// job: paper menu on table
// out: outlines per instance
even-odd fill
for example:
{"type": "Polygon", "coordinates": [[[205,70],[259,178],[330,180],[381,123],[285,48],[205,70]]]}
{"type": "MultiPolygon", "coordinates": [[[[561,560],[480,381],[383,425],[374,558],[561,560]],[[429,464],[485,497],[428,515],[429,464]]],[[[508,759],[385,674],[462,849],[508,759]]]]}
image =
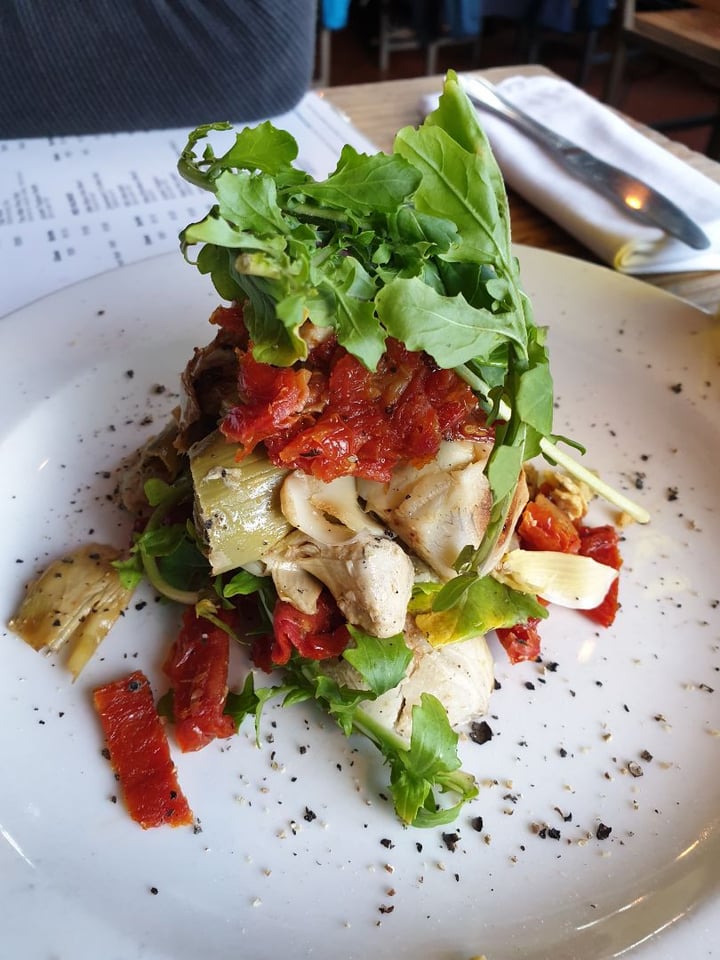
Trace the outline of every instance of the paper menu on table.
{"type": "MultiPolygon", "coordinates": [[[[211,195],[180,178],[175,165],[190,130],[185,129],[32,140],[0,141],[0,257],[2,280],[0,284],[0,317],[67,285],[113,268],[165,252],[178,250],[178,232],[188,223],[205,216],[212,201],[211,195]]],[[[343,145],[347,142],[363,153],[377,150],[344,116],[318,94],[309,92],[293,111],[272,119],[276,126],[289,131],[299,143],[298,165],[319,180],[334,169],[343,145]]]]}

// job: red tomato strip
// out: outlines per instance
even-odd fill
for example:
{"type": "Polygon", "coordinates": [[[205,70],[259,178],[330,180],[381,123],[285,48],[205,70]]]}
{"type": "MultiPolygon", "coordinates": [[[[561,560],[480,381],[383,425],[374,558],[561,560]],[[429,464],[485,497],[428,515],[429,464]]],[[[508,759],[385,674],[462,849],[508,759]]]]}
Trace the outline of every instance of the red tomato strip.
{"type": "MultiPolygon", "coordinates": [[[[622,559],[619,548],[619,537],[615,528],[610,525],[595,527],[579,527],[579,533],[581,541],[580,554],[584,556],[590,557],[598,562],[612,567],[619,571],[622,565],[622,559]]],[[[615,579],[605,597],[599,606],[590,610],[580,611],[586,616],[595,622],[603,626],[608,627],[613,623],[620,605],[618,600],[619,584],[619,579],[615,579]]]]}
{"type": "Polygon", "coordinates": [[[295,425],[310,397],[309,385],[310,375],[305,369],[277,368],[254,360],[251,353],[241,354],[238,387],[243,403],[231,409],[221,424],[221,430],[230,439],[241,444],[245,455],[249,454],[259,442],[286,432],[295,425]]]}
{"type": "Polygon", "coordinates": [[[277,601],[273,614],[273,636],[257,638],[253,645],[252,656],[256,665],[268,672],[274,667],[286,664],[295,648],[304,658],[319,660],[339,656],[347,646],[350,638],[345,621],[329,591],[323,591],[318,600],[317,609],[314,614],[304,614],[287,601],[277,601]]]}
{"type": "Polygon", "coordinates": [[[136,671],[123,679],[96,689],[93,696],[95,708],[99,715],[112,765],[120,783],[127,808],[132,818],[145,829],[166,824],[173,826],[190,825],[193,821],[193,814],[179,786],[164,729],[156,710],[149,682],[142,672],[136,671]]]}
{"type": "Polygon", "coordinates": [[[540,492],[534,499],[527,504],[517,529],[522,545],[525,549],[552,551],[575,554],[579,551],[581,542],[579,534],[567,514],[540,492]]]}
{"type": "Polygon", "coordinates": [[[235,734],[235,727],[231,717],[223,712],[227,694],[227,685],[230,639],[227,633],[207,620],[196,616],[193,608],[187,608],[183,616],[182,628],[169,653],[163,667],[165,673],[171,681],[173,690],[173,712],[176,741],[183,752],[198,750],[216,738],[225,738],[235,734]]]}
{"type": "Polygon", "coordinates": [[[515,664],[525,661],[534,661],[540,656],[541,648],[541,640],[537,628],[540,621],[539,618],[530,618],[526,624],[517,624],[509,628],[497,628],[496,633],[501,644],[505,650],[511,663],[515,664]]]}

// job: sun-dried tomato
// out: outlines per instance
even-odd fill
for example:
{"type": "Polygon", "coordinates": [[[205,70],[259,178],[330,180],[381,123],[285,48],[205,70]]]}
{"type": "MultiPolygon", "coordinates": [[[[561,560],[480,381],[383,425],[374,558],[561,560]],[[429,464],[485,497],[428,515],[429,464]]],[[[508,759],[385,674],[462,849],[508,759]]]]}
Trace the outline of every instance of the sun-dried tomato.
{"type": "Polygon", "coordinates": [[[511,663],[515,664],[525,661],[531,661],[537,659],[541,651],[541,641],[538,631],[539,618],[529,618],[526,624],[518,624],[509,628],[497,628],[496,633],[501,644],[505,650],[511,663]]]}
{"type": "Polygon", "coordinates": [[[524,509],[517,531],[522,547],[534,550],[552,551],[575,554],[580,550],[581,540],[575,526],[567,514],[543,494],[539,493],[524,509]]]}
{"type": "MultiPolygon", "coordinates": [[[[581,542],[579,554],[590,557],[598,562],[620,571],[622,564],[622,559],[619,547],[619,536],[617,530],[611,525],[604,525],[596,527],[581,526],[578,530],[581,542]]],[[[608,627],[613,623],[620,605],[619,600],[619,579],[615,579],[611,585],[603,601],[594,609],[581,611],[584,615],[600,625],[608,627]]]]}
{"type": "Polygon", "coordinates": [[[410,462],[419,467],[434,458],[442,441],[462,438],[485,439],[492,436],[471,389],[452,371],[438,368],[427,354],[409,351],[397,340],[387,339],[386,350],[373,373],[331,338],[311,352],[306,362],[287,369],[257,364],[245,355],[241,357],[239,391],[244,403],[228,413],[221,428],[228,438],[242,443],[246,452],[263,439],[271,461],[278,466],[302,470],[325,481],[348,474],[387,482],[398,462],[410,462]]]}
{"type": "Polygon", "coordinates": [[[165,731],[157,711],[148,679],[141,671],[136,671],[124,678],[94,690],[93,701],[102,725],[111,764],[118,778],[126,805],[132,818],[145,829],[166,824],[173,826],[189,825],[193,820],[193,814],[179,786],[165,731]]]}
{"type": "Polygon", "coordinates": [[[280,600],[276,603],[273,614],[273,635],[255,638],[252,649],[252,657],[257,666],[269,672],[273,667],[287,664],[294,649],[304,658],[321,660],[340,655],[346,648],[350,639],[345,618],[340,612],[334,599],[327,590],[323,590],[318,600],[316,612],[312,614],[303,613],[289,602],[280,600]]]}
{"type": "Polygon", "coordinates": [[[227,694],[230,637],[224,630],[205,619],[197,617],[193,608],[187,608],[183,616],[182,628],[171,648],[162,668],[171,682],[173,693],[173,712],[175,739],[183,752],[198,750],[216,738],[225,738],[235,734],[235,727],[231,717],[223,713],[227,694]]]}

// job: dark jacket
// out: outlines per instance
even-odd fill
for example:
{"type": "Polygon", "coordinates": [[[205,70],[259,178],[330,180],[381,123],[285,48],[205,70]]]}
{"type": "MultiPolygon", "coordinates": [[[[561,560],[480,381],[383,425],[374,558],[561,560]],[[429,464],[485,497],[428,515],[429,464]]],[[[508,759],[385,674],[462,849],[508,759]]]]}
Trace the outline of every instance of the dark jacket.
{"type": "Polygon", "coordinates": [[[313,67],[316,26],[316,0],[60,0],[1,0],[0,11],[0,138],[9,138],[192,126],[213,120],[252,121],[291,109],[310,85],[313,67]]]}

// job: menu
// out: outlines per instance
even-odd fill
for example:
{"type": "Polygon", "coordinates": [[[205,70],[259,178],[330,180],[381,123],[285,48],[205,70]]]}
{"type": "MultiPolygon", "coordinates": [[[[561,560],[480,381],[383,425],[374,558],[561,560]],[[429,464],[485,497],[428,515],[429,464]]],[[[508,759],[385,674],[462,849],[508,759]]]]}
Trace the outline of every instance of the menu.
{"type": "MultiPolygon", "coordinates": [[[[2,281],[0,285],[0,317],[68,285],[113,268],[178,249],[178,232],[187,224],[206,215],[211,195],[182,179],[175,168],[190,128],[74,137],[0,141],[0,257],[2,281]]],[[[376,152],[376,148],[331,104],[316,92],[309,92],[291,112],[270,119],[277,126],[289,131],[299,144],[298,165],[318,180],[333,171],[345,142],[361,152],[376,152]]],[[[223,152],[232,141],[232,133],[217,134],[212,142],[216,153],[223,152]]]]}

